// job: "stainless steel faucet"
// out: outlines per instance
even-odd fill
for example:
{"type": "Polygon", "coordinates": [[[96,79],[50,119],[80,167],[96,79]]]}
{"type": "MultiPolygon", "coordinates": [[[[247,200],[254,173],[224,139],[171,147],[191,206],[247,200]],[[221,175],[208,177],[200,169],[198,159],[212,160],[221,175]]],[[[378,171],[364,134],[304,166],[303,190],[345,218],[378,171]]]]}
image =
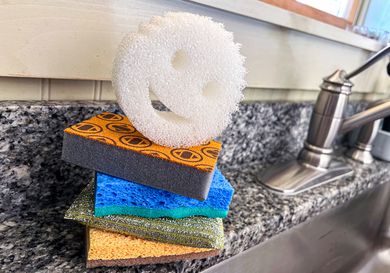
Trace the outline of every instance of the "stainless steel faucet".
{"type": "MultiPolygon", "coordinates": [[[[368,123],[361,128],[358,135],[355,143],[353,147],[346,152],[346,156],[354,160],[363,164],[371,164],[374,160],[374,159],[371,153],[372,148],[372,144],[375,139],[381,123],[379,119],[373,122],[368,123]]],[[[386,102],[386,100],[379,100],[369,105],[368,109],[386,102]]]]}
{"type": "Polygon", "coordinates": [[[352,174],[352,169],[347,163],[334,159],[334,150],[333,148],[336,137],[340,134],[345,133],[353,129],[364,125],[365,134],[359,136],[360,146],[357,147],[364,152],[354,151],[350,151],[349,156],[361,162],[368,163],[369,159],[365,159],[370,152],[373,135],[379,126],[377,120],[390,115],[390,99],[380,101],[372,105],[367,109],[350,117],[345,117],[346,109],[353,84],[350,79],[359,74],[378,61],[390,53],[390,46],[387,46],[373,56],[363,65],[350,73],[340,70],[335,71],[334,73],[324,79],[311,117],[307,138],[296,160],[274,166],[268,169],[259,176],[259,181],[269,189],[275,192],[288,195],[296,194],[340,178],[344,176],[352,174]]]}

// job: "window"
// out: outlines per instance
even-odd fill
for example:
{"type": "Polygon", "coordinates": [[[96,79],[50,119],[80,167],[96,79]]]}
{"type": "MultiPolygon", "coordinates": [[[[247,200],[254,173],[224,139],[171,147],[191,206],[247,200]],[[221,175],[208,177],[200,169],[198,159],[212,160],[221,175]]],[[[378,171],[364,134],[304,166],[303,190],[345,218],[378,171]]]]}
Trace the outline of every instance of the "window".
{"type": "Polygon", "coordinates": [[[352,1],[346,0],[298,0],[296,1],[306,5],[307,5],[335,16],[344,18],[348,16],[349,9],[351,2],[352,1]]]}
{"type": "Polygon", "coordinates": [[[386,0],[371,0],[366,16],[364,21],[364,25],[369,28],[374,29],[390,32],[390,1],[386,0]]]}
{"type": "Polygon", "coordinates": [[[348,26],[353,24],[358,11],[361,5],[362,0],[259,0],[261,1],[308,17],[345,29],[348,26]]]}

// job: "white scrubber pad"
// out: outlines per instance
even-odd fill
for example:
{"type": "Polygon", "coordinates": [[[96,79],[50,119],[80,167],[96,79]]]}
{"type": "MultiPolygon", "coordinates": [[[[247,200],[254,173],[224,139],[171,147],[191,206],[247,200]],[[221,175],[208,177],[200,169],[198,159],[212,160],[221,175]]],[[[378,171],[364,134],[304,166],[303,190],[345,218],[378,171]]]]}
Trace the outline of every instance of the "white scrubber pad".
{"type": "Polygon", "coordinates": [[[186,147],[198,145],[206,142],[220,134],[230,121],[231,115],[237,108],[238,103],[242,98],[242,90],[246,84],[244,77],[246,72],[243,65],[244,57],[239,53],[240,45],[234,42],[232,33],[226,31],[222,24],[213,22],[211,18],[187,13],[168,13],[163,17],[155,17],[147,24],[140,24],[138,32],[127,35],[121,43],[114,63],[113,76],[113,84],[119,105],[136,128],[144,135],[156,143],[166,146],[177,147],[186,147]],[[171,112],[160,112],[153,108],[150,97],[152,92],[171,112]]]}

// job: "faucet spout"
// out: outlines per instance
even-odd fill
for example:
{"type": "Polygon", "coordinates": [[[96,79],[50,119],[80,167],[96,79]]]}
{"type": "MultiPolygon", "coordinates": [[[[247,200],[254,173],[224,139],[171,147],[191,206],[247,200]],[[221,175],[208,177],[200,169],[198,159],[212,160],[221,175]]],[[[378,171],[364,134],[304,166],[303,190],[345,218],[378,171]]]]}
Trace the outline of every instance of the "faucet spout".
{"type": "Polygon", "coordinates": [[[381,50],[375,54],[362,65],[353,71],[349,73],[345,76],[346,79],[350,79],[355,76],[359,74],[387,55],[390,54],[390,45],[386,46],[388,47],[385,47],[381,50]]]}
{"type": "Polygon", "coordinates": [[[345,133],[350,131],[358,127],[360,127],[366,124],[385,117],[390,115],[390,99],[385,99],[379,101],[373,106],[361,112],[346,118],[345,119],[340,129],[339,133],[345,133]]]}

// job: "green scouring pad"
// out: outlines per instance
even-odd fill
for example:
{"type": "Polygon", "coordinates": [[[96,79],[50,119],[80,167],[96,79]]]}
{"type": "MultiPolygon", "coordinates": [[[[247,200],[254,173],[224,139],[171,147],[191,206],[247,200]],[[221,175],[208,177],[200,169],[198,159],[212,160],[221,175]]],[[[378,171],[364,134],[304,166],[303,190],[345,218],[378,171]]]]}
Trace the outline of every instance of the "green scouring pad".
{"type": "Polygon", "coordinates": [[[92,182],[80,194],[65,214],[65,219],[69,219],[77,221],[88,226],[125,234],[136,236],[141,238],[163,242],[183,245],[195,247],[221,249],[223,248],[224,238],[222,219],[218,218],[195,217],[191,217],[179,219],[163,218],[145,218],[134,216],[126,216],[112,215],[101,217],[95,217],[93,214],[94,203],[93,205],[94,183],[92,182]]]}

